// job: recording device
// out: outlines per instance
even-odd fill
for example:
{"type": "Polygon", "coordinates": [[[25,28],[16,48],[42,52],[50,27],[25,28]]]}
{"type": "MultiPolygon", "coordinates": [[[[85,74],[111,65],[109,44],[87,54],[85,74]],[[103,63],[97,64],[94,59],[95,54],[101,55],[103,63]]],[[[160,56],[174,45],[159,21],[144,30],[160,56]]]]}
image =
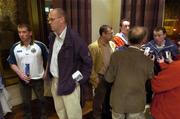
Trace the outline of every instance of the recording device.
{"type": "Polygon", "coordinates": [[[169,51],[165,51],[165,55],[166,59],[169,59],[170,57],[170,52],[169,51]]]}
{"type": "Polygon", "coordinates": [[[150,47],[146,47],[144,51],[144,55],[149,56],[150,52],[150,47]]]}
{"type": "Polygon", "coordinates": [[[83,77],[83,76],[79,70],[76,71],[76,72],[72,74],[72,78],[78,82],[79,81],[84,78],[83,77]]]}
{"type": "Polygon", "coordinates": [[[30,74],[30,64],[25,64],[25,73],[29,78],[30,74]]]}

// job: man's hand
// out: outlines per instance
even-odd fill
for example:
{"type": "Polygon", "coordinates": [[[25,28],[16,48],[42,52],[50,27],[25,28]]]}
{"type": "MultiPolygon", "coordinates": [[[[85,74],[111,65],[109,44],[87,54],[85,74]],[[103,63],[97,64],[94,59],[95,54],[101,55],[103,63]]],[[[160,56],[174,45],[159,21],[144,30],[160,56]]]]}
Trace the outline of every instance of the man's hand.
{"type": "Polygon", "coordinates": [[[47,80],[48,78],[46,71],[43,75],[43,80],[47,80]]]}
{"type": "Polygon", "coordinates": [[[22,72],[19,76],[21,80],[26,81],[24,82],[29,83],[30,81],[30,77],[29,77],[23,73],[22,72]]]}
{"type": "Polygon", "coordinates": [[[157,61],[159,63],[164,63],[164,61],[165,61],[163,57],[162,58],[158,58],[157,61]]]}

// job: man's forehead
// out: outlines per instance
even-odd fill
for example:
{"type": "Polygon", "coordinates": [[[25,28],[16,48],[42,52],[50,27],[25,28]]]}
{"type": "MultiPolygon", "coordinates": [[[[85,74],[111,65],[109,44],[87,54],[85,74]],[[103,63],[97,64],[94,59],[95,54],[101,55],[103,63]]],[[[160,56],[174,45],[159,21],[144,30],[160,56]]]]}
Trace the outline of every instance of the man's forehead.
{"type": "Polygon", "coordinates": [[[57,14],[56,10],[52,10],[50,11],[48,16],[53,16],[57,14]]]}
{"type": "Polygon", "coordinates": [[[28,28],[26,27],[18,27],[17,29],[23,31],[21,30],[25,31],[28,31],[28,28]]]}
{"type": "Polygon", "coordinates": [[[107,30],[107,31],[111,31],[113,29],[108,27],[107,30]]]}
{"type": "Polygon", "coordinates": [[[164,34],[162,30],[158,30],[160,31],[154,31],[154,34],[160,35],[158,34],[164,34]]]}
{"type": "Polygon", "coordinates": [[[130,22],[128,21],[123,21],[123,25],[130,25],[130,22]]]}

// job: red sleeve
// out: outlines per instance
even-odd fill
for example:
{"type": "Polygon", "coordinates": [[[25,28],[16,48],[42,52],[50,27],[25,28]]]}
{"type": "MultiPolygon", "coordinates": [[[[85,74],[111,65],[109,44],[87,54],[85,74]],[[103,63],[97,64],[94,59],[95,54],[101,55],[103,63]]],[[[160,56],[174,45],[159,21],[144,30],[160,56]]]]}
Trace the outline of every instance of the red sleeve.
{"type": "Polygon", "coordinates": [[[113,40],[116,45],[116,47],[122,46],[126,45],[125,44],[121,38],[117,36],[115,36],[114,35],[113,40]]]}
{"type": "Polygon", "coordinates": [[[165,69],[169,67],[167,66],[170,64],[164,63],[160,63],[160,66],[163,71],[165,69]]]}
{"type": "Polygon", "coordinates": [[[180,62],[177,63],[173,62],[172,64],[168,64],[168,66],[157,75],[159,76],[155,76],[155,77],[152,81],[151,79],[152,87],[153,91],[156,93],[165,91],[170,90],[177,87],[180,87],[180,62]]]}

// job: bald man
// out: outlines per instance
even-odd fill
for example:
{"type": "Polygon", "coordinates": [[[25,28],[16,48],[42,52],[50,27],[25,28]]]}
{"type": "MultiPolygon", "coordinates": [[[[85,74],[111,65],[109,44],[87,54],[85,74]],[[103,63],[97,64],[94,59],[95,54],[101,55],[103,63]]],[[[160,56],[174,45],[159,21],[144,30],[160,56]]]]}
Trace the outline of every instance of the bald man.
{"type": "Polygon", "coordinates": [[[147,33],[147,29],[146,31],[144,27],[135,27],[131,29],[130,30],[128,34],[129,43],[129,47],[123,51],[115,51],[111,56],[109,67],[105,76],[106,81],[110,83],[113,83],[111,93],[110,100],[110,104],[112,108],[112,119],[145,119],[144,113],[143,112],[145,107],[146,101],[146,99],[145,84],[147,80],[152,78],[153,76],[153,62],[149,57],[145,56],[142,50],[141,51],[141,46],[146,39],[147,33]]]}
{"type": "Polygon", "coordinates": [[[52,82],[51,90],[54,101],[55,107],[57,114],[60,119],[82,119],[82,112],[80,102],[80,84],[82,85],[86,82],[88,81],[91,72],[92,62],[88,49],[87,45],[84,40],[81,39],[78,34],[73,31],[67,24],[67,18],[65,12],[60,8],[55,8],[50,12],[48,18],[49,16],[48,21],[53,32],[49,36],[50,43],[49,52],[49,58],[48,62],[47,73],[49,78],[52,82]]]}

